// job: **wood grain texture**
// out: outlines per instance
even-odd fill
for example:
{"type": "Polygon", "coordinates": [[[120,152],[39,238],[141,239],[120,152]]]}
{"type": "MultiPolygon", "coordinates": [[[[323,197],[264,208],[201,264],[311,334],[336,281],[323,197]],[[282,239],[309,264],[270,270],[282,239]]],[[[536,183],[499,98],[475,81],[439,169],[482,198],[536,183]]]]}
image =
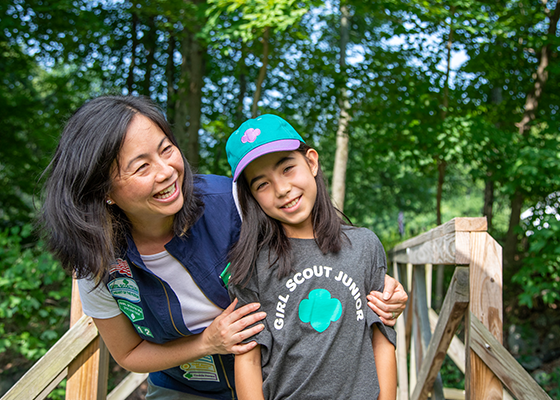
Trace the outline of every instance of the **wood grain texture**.
{"type": "Polygon", "coordinates": [[[428,241],[444,236],[451,233],[462,232],[485,232],[487,228],[486,216],[479,218],[455,218],[442,225],[439,226],[425,233],[405,241],[394,247],[390,252],[397,251],[417,246],[428,241]]]}
{"type": "Polygon", "coordinates": [[[131,393],[147,379],[148,375],[147,373],[140,374],[131,372],[107,395],[107,400],[124,400],[128,398],[131,393]]]}
{"type": "Polygon", "coordinates": [[[98,336],[98,332],[91,318],[84,316],[34,365],[2,398],[2,400],[32,400],[37,399],[38,395],[42,393],[43,389],[47,387],[66,369],[70,362],[74,359],[98,336]]]}
{"type": "MultiPolygon", "coordinates": [[[[470,317],[471,327],[471,333],[470,342],[471,348],[476,354],[495,374],[499,379],[517,399],[546,400],[552,400],[546,393],[514,358],[493,335],[476,316],[471,313],[470,317]]],[[[476,379],[473,376],[471,380],[476,379]]]]}
{"type": "MultiPolygon", "coordinates": [[[[487,327],[498,342],[502,342],[503,333],[502,310],[502,255],[501,248],[493,238],[485,232],[472,232],[470,236],[471,254],[470,275],[470,296],[469,315],[473,315],[487,327]]],[[[470,318],[466,317],[466,326],[470,327],[467,331],[466,340],[467,356],[465,389],[468,399],[482,399],[495,400],[503,398],[503,389],[501,383],[487,365],[476,355],[471,347],[472,336],[470,318]]]]}
{"type": "Polygon", "coordinates": [[[432,391],[449,346],[451,342],[459,324],[463,320],[465,311],[468,307],[469,295],[469,269],[464,267],[456,269],[442,307],[440,321],[437,325],[431,338],[430,342],[419,370],[417,381],[414,391],[411,397],[412,400],[423,400],[427,399],[430,392],[432,391]]]}
{"type": "MultiPolygon", "coordinates": [[[[407,352],[406,341],[406,333],[405,316],[400,316],[396,322],[397,341],[396,352],[397,360],[398,398],[404,400],[408,400],[408,395],[409,391],[408,380],[407,352]]],[[[396,280],[401,282],[405,288],[406,282],[401,281],[401,275],[400,271],[404,271],[404,268],[400,268],[398,263],[394,262],[393,265],[393,275],[396,280]]]]}
{"type": "Polygon", "coordinates": [[[444,400],[443,389],[443,385],[441,377],[439,373],[439,368],[435,371],[429,387],[425,388],[426,377],[421,381],[421,377],[424,372],[423,368],[432,336],[429,320],[426,289],[426,275],[424,266],[419,266],[414,269],[414,298],[415,320],[417,323],[420,340],[417,340],[417,344],[416,351],[417,355],[416,360],[417,373],[416,384],[415,382],[413,393],[417,393],[419,385],[422,393],[432,392],[432,399],[437,400],[444,400]]]}
{"type": "MultiPolygon", "coordinates": [[[[68,378],[66,388],[66,400],[72,400],[76,399],[85,400],[103,400],[106,398],[107,388],[108,368],[109,356],[108,351],[100,336],[97,336],[68,366],[68,378]]],[[[75,279],[73,279],[72,292],[71,319],[71,327],[74,321],[83,316],[83,312],[77,284],[75,279]]]]}

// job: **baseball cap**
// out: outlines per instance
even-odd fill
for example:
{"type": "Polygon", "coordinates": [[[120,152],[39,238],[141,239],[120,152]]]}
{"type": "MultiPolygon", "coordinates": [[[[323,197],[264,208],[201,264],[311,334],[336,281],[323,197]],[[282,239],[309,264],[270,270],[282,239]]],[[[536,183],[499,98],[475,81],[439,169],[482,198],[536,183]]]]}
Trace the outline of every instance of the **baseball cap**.
{"type": "Polygon", "coordinates": [[[247,166],[250,163],[260,156],[275,152],[296,150],[302,142],[305,143],[301,137],[293,127],[281,117],[270,114],[265,114],[256,118],[245,121],[229,138],[226,145],[226,150],[227,158],[232,170],[233,180],[236,181],[241,173],[247,166]]]}

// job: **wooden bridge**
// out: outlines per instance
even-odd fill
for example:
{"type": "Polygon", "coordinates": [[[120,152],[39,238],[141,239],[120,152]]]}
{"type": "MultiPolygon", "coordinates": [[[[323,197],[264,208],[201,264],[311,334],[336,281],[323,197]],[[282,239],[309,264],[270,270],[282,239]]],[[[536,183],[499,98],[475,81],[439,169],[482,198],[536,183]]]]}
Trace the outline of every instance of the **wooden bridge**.
{"type": "MultiPolygon", "coordinates": [[[[495,400],[500,399],[535,400],[552,400],[502,345],[503,330],[502,307],[502,249],[487,232],[486,218],[456,218],[430,231],[399,244],[389,252],[389,262],[393,267],[395,276],[403,283],[409,294],[409,303],[403,317],[397,320],[398,400],[441,399],[495,400]],[[442,264],[454,269],[454,274],[439,315],[431,308],[431,266],[442,264]],[[465,376],[465,390],[443,388],[439,371],[447,353],[465,376]],[[463,344],[455,334],[462,321],[466,339],[463,344]]],[[[0,400],[43,400],[63,379],[67,378],[66,400],[125,400],[146,378],[147,374],[129,374],[111,393],[107,394],[107,383],[109,354],[100,337],[91,318],[82,315],[77,288],[74,286],[71,316],[71,328],[0,400]]]]}

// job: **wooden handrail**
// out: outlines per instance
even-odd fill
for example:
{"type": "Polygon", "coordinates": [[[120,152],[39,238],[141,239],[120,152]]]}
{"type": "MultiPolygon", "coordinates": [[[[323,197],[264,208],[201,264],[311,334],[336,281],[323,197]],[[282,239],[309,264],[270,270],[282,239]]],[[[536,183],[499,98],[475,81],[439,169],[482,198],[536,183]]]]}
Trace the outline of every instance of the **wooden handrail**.
{"type": "Polygon", "coordinates": [[[410,382],[406,372],[398,367],[399,399],[426,400],[430,392],[434,399],[456,398],[462,394],[458,391],[450,391],[437,386],[437,376],[445,355],[452,347],[451,358],[465,374],[465,399],[511,399],[510,395],[503,391],[502,383],[517,399],[551,400],[549,396],[515,360],[502,345],[502,249],[487,232],[486,218],[456,218],[423,234],[400,243],[388,252],[388,257],[395,267],[395,273],[409,290],[410,303],[405,313],[405,320],[397,321],[398,338],[397,359],[401,362],[407,359],[408,344],[410,343],[410,382]],[[456,265],[467,265],[469,268],[457,267],[451,284],[444,301],[439,319],[426,300],[426,281],[424,277],[424,266],[433,264],[456,265]],[[465,319],[465,342],[464,346],[454,335],[461,319],[465,319]],[[403,269],[405,263],[408,270],[405,274],[403,269]],[[413,276],[414,286],[410,281],[413,276]],[[408,340],[413,335],[415,340],[408,340]],[[409,388],[403,391],[400,387],[409,388]],[[426,337],[430,338],[426,345],[426,337]]]}
{"type": "Polygon", "coordinates": [[[44,393],[45,388],[49,388],[53,381],[64,379],[69,364],[73,360],[98,336],[98,331],[90,317],[84,316],[42,357],[0,400],[33,400],[46,397],[50,393],[44,393]],[[43,393],[45,397],[41,397],[43,393]]]}

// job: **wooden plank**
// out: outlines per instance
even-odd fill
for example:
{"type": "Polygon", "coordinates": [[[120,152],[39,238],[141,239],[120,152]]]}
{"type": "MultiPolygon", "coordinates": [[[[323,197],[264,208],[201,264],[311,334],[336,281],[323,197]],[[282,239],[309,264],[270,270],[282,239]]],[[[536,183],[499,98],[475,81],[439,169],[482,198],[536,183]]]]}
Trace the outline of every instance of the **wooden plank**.
{"type": "MultiPolygon", "coordinates": [[[[455,335],[454,335],[447,352],[447,354],[454,363],[463,374],[465,373],[465,346],[461,340],[455,335]]],[[[430,324],[433,331],[438,323],[438,316],[436,312],[432,309],[429,310],[430,324]]]]}
{"type": "Polygon", "coordinates": [[[433,387],[446,354],[447,350],[460,323],[464,318],[464,314],[469,302],[469,268],[459,267],[455,271],[446,296],[443,303],[439,322],[436,327],[430,341],[419,371],[417,382],[415,389],[411,397],[412,400],[426,400],[433,387]]]}
{"type": "Polygon", "coordinates": [[[536,383],[532,377],[515,359],[502,345],[475,315],[470,313],[471,333],[470,342],[471,348],[480,358],[496,375],[500,380],[509,390],[515,398],[520,399],[543,400],[551,400],[544,390],[536,383]]]}
{"type": "Polygon", "coordinates": [[[492,333],[501,344],[503,334],[502,329],[502,249],[493,238],[484,232],[472,232],[470,236],[471,254],[470,275],[470,302],[469,307],[470,313],[467,313],[466,326],[470,329],[466,329],[466,373],[465,388],[468,399],[503,400],[503,388],[501,382],[471,348],[470,315],[477,317],[492,333]]]}
{"type": "Polygon", "coordinates": [[[59,375],[68,365],[79,354],[98,336],[98,332],[91,318],[84,316],[42,357],[0,400],[34,400],[52,381],[56,379],[59,375]]]}
{"type": "Polygon", "coordinates": [[[394,262],[403,263],[411,263],[416,265],[425,264],[462,265],[468,265],[470,262],[470,234],[467,232],[452,232],[440,237],[434,238],[418,245],[397,251],[390,254],[389,259],[394,262]]]}
{"type": "Polygon", "coordinates": [[[464,400],[465,398],[465,391],[461,389],[448,388],[444,388],[444,395],[446,400],[464,400]]]}
{"type": "MultiPolygon", "coordinates": [[[[69,364],[68,369],[68,377],[66,389],[66,400],[72,400],[76,399],[85,400],[105,400],[107,391],[108,363],[109,359],[108,350],[100,337],[97,337],[78,357],[69,364]]],[[[71,327],[74,321],[75,321],[83,316],[82,307],[76,280],[73,278],[71,313],[71,327]]]]}
{"type": "Polygon", "coordinates": [[[444,236],[451,233],[460,232],[485,232],[487,229],[486,217],[481,217],[479,218],[455,218],[425,233],[400,243],[389,252],[391,254],[400,250],[417,246],[428,241],[444,236]]]}
{"type": "Polygon", "coordinates": [[[130,372],[107,396],[107,400],[123,400],[127,399],[130,394],[147,379],[148,373],[141,374],[130,372]]]}
{"type": "Polygon", "coordinates": [[[63,380],[67,377],[68,370],[66,367],[47,387],[43,389],[43,391],[36,396],[35,400],[42,400],[48,397],[50,394],[60,383],[63,380]]]}
{"type": "MultiPolygon", "coordinates": [[[[424,392],[425,377],[421,382],[421,375],[426,371],[422,371],[425,361],[432,336],[429,321],[427,302],[425,266],[417,266],[414,271],[415,312],[419,326],[419,332],[421,337],[420,344],[420,349],[417,347],[417,356],[416,360],[417,372],[417,377],[413,392],[412,399],[417,392],[419,385],[422,393],[424,392]]],[[[425,392],[432,392],[432,399],[439,400],[443,400],[443,384],[439,370],[434,371],[436,372],[429,388],[425,392]]]]}
{"type": "MultiPolygon", "coordinates": [[[[396,350],[397,362],[398,396],[399,400],[409,400],[408,392],[409,394],[407,371],[407,358],[406,335],[405,318],[398,318],[396,322],[397,342],[396,350]]],[[[403,286],[407,283],[401,281],[399,271],[399,265],[395,262],[393,265],[393,275],[396,280],[401,282],[403,286]]]]}

